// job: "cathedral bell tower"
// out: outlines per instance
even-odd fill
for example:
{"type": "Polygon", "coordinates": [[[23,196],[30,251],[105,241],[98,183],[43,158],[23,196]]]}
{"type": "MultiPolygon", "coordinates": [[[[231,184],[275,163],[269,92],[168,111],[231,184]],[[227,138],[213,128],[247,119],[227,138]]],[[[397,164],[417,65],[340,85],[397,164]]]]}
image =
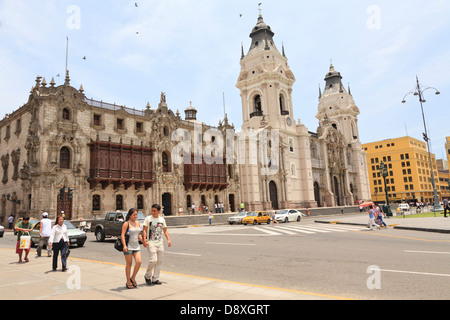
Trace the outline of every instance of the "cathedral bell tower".
{"type": "Polygon", "coordinates": [[[356,105],[352,95],[350,89],[346,90],[342,83],[342,76],[335,69],[332,63],[330,69],[325,78],[325,86],[324,93],[319,92],[319,102],[318,113],[316,117],[320,122],[321,126],[325,120],[330,121],[332,126],[343,134],[347,142],[359,140],[358,122],[358,118],[360,111],[356,105]]]}
{"type": "Polygon", "coordinates": [[[290,69],[284,51],[284,46],[281,54],[275,44],[273,38],[275,35],[270,26],[265,23],[261,14],[260,14],[256,25],[249,36],[252,40],[251,46],[246,56],[242,47],[241,68],[241,72],[236,86],[241,91],[243,119],[243,129],[251,128],[256,129],[269,125],[273,128],[291,131],[295,131],[295,124],[293,112],[292,93],[292,87],[296,80],[294,75],[290,69]]]}

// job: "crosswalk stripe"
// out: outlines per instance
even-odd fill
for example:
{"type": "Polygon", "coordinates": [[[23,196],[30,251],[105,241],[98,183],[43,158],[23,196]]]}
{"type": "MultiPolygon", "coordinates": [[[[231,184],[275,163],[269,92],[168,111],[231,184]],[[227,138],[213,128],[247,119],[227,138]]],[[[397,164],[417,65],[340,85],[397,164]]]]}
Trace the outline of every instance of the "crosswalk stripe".
{"type": "Polygon", "coordinates": [[[266,228],[259,227],[255,227],[252,229],[266,233],[270,235],[281,235],[280,233],[276,232],[273,231],[266,228]]]}
{"type": "Polygon", "coordinates": [[[318,228],[312,227],[294,226],[290,227],[296,230],[303,231],[307,230],[312,232],[310,233],[318,233],[316,232],[323,233],[330,233],[331,231],[318,228]]]}
{"type": "Polygon", "coordinates": [[[280,226],[276,226],[275,229],[280,232],[293,235],[294,234],[296,234],[296,232],[292,232],[292,229],[287,227],[280,226]]]}

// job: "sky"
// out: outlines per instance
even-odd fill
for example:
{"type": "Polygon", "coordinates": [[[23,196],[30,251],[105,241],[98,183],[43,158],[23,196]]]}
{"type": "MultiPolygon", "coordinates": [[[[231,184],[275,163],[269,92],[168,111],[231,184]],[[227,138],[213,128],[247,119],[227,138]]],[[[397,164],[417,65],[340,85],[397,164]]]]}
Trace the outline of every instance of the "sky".
{"type": "Polygon", "coordinates": [[[417,75],[422,86],[436,88],[442,93],[438,97],[433,89],[425,91],[424,111],[434,154],[439,158],[445,158],[445,137],[450,136],[450,0],[401,0],[395,1],[373,0],[312,1],[280,0],[139,0],[115,0],[111,1],[101,0],[0,0],[0,119],[25,104],[37,76],[45,77],[48,84],[53,76],[58,86],[63,84],[66,65],[66,44],[69,37],[69,54],[68,65],[72,86],[78,89],[82,85],[88,98],[144,110],[148,102],[156,110],[162,92],[166,93],[169,108],[182,113],[191,103],[198,111],[198,119],[216,127],[224,112],[223,99],[229,119],[239,131],[243,122],[240,93],[236,86],[240,70],[241,43],[246,54],[251,44],[250,32],[256,24],[260,8],[265,21],[275,33],[274,41],[278,48],[284,45],[289,64],[297,80],[293,88],[294,117],[313,132],[317,132],[318,86],[324,87],[324,78],[330,67],[330,60],[343,77],[343,85],[350,85],[353,97],[361,112],[359,119],[360,140],[363,144],[408,135],[421,141],[424,128],[419,100],[413,95],[407,96],[405,105],[401,103],[404,96],[415,89],[417,75]]]}

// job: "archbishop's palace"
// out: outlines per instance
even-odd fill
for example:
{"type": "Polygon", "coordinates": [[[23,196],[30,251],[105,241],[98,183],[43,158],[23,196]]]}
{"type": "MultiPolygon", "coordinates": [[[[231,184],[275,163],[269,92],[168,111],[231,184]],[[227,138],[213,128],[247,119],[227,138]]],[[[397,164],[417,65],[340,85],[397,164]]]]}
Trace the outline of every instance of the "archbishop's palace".
{"type": "Polygon", "coordinates": [[[2,167],[0,189],[0,222],[4,222],[9,215],[40,217],[39,213],[47,210],[52,218],[63,210],[68,219],[90,218],[110,210],[127,210],[133,206],[149,216],[153,202],[162,204],[165,215],[191,214],[193,206],[206,205],[214,211],[215,204],[223,203],[225,212],[236,212],[243,201],[247,210],[263,210],[283,208],[308,208],[353,205],[356,200],[370,198],[366,154],[362,151],[358,128],[358,116],[360,112],[353,99],[351,92],[342,85],[342,77],[332,64],[325,78],[325,88],[319,92],[317,116],[319,124],[316,132],[311,132],[299,121],[295,121],[292,94],[295,77],[289,66],[283,47],[281,51],[275,45],[273,32],[260,15],[250,35],[252,42],[247,55],[242,48],[241,69],[236,86],[241,91],[243,125],[239,133],[228,121],[227,117],[216,126],[211,126],[197,120],[197,110],[191,105],[182,113],[170,109],[163,92],[157,108],[152,108],[149,103],[145,110],[140,111],[86,98],[83,87],[77,89],[71,86],[69,72],[66,73],[65,83],[58,86],[53,79],[49,84],[44,78],[37,77],[26,104],[5,117],[0,123],[0,154],[2,167]],[[62,197],[59,190],[64,187],[73,189],[73,195],[62,197]]]}

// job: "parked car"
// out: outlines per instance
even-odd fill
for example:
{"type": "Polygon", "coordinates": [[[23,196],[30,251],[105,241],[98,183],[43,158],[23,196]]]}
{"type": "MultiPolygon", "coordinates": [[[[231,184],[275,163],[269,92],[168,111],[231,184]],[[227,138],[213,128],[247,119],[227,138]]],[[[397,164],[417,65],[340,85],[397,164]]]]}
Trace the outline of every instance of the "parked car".
{"type": "Polygon", "coordinates": [[[402,204],[399,204],[398,208],[400,208],[400,210],[404,212],[405,211],[409,211],[410,209],[410,208],[409,204],[405,203],[400,203],[402,204]]]}
{"type": "MultiPolygon", "coordinates": [[[[83,231],[78,229],[69,221],[65,220],[64,223],[67,226],[69,239],[71,245],[75,245],[75,244],[79,247],[83,247],[87,239],[86,233],[83,231]]],[[[40,229],[40,221],[34,226],[33,230],[30,235],[31,235],[31,246],[34,247],[38,245],[39,243],[40,237],[39,233],[40,229]]]]}
{"type": "Polygon", "coordinates": [[[255,224],[253,225],[265,223],[270,224],[271,220],[270,216],[267,212],[263,211],[258,211],[260,212],[249,212],[246,217],[245,216],[242,220],[242,224],[246,225],[249,224],[255,224]]]}
{"type": "Polygon", "coordinates": [[[288,223],[286,222],[296,222],[294,221],[300,222],[301,220],[301,212],[295,209],[284,209],[286,210],[277,211],[275,215],[275,217],[276,221],[288,223]]]}
{"type": "Polygon", "coordinates": [[[244,218],[245,218],[249,212],[239,212],[239,213],[233,216],[228,218],[228,222],[230,225],[237,224],[242,224],[243,217],[244,218]]]}
{"type": "MultiPolygon", "coordinates": [[[[118,237],[121,233],[123,224],[126,219],[128,212],[116,211],[118,212],[107,212],[104,219],[96,220],[92,221],[90,230],[95,233],[96,240],[99,242],[104,242],[105,238],[118,237]]],[[[143,230],[143,226],[146,216],[142,212],[138,212],[138,216],[137,220],[141,226],[141,234],[143,230]]]]}
{"type": "Polygon", "coordinates": [[[0,237],[3,237],[4,235],[4,227],[0,225],[0,237]]]}

